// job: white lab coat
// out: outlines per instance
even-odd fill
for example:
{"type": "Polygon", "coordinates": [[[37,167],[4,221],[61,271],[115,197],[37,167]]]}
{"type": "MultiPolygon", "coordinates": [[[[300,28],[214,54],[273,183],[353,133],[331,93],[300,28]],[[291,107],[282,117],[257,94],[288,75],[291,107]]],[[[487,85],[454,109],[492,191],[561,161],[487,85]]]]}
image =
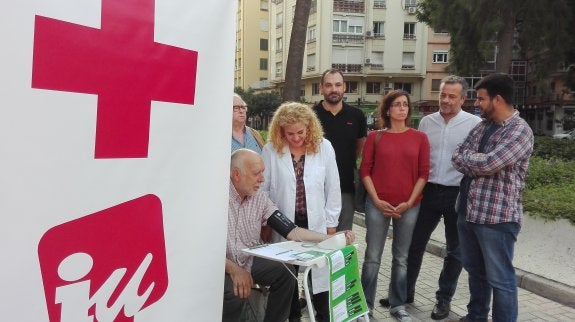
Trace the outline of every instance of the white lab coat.
{"type": "MultiPolygon", "coordinates": [[[[327,227],[337,227],[341,208],[341,194],[338,170],[334,150],[329,140],[323,139],[317,154],[305,154],[304,177],[308,222],[308,229],[318,232],[327,233],[327,227]]],[[[261,189],[268,192],[270,198],[284,215],[294,222],[295,215],[296,183],[295,173],[288,145],[284,146],[283,154],[279,155],[270,142],[263,147],[262,155],[265,165],[264,175],[265,179],[261,189]]],[[[312,269],[313,292],[317,293],[327,291],[329,283],[327,266],[322,269],[312,269]]],[[[273,240],[277,242],[283,239],[274,231],[273,240]]]]}

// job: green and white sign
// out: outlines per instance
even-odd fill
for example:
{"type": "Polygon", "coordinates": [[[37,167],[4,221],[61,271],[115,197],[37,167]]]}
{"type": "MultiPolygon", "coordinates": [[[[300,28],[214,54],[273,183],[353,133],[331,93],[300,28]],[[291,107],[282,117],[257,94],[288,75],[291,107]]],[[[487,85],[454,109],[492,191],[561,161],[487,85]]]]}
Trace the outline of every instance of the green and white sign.
{"type": "Polygon", "coordinates": [[[351,245],[332,252],[327,255],[330,274],[330,322],[341,322],[350,321],[369,312],[365,299],[364,293],[361,285],[357,252],[355,246],[351,245]]]}

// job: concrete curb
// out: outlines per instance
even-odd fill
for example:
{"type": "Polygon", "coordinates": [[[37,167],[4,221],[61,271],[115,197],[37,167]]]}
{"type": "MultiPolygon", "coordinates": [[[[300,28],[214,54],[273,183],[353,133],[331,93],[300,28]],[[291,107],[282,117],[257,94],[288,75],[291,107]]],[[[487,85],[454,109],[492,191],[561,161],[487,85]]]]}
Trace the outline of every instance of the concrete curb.
{"type": "MultiPolygon", "coordinates": [[[[575,308],[575,288],[556,281],[551,280],[544,277],[521,270],[516,268],[516,276],[518,286],[526,290],[553,301],[570,307],[575,308]]],[[[444,257],[446,253],[446,249],[444,244],[433,240],[430,240],[426,248],[426,251],[438,257],[444,257]]],[[[356,212],[354,218],[354,223],[365,228],[365,219],[364,214],[356,212]]],[[[388,235],[392,234],[392,227],[389,228],[388,235]]]]}

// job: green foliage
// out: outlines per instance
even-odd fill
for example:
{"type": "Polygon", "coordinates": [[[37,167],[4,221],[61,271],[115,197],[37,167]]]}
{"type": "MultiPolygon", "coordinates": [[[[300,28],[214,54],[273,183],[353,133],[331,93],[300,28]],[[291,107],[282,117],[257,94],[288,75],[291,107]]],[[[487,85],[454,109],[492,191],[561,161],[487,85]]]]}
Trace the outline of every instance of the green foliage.
{"type": "Polygon", "coordinates": [[[556,185],[560,186],[564,185],[575,184],[575,161],[568,161],[557,159],[545,159],[534,155],[531,159],[526,180],[526,189],[537,189],[543,187],[556,185]]]}
{"type": "MultiPolygon", "coordinates": [[[[525,211],[531,216],[543,218],[547,220],[568,219],[571,223],[575,225],[575,161],[571,160],[564,160],[556,158],[546,159],[539,156],[534,156],[531,158],[526,181],[526,189],[523,202],[525,211]]],[[[542,147],[547,143],[551,143],[554,141],[539,141],[539,150],[548,150],[542,147]]]]}
{"type": "Polygon", "coordinates": [[[550,137],[544,136],[535,136],[534,152],[533,156],[538,156],[547,159],[551,159],[556,158],[564,160],[575,160],[575,140],[564,140],[554,139],[550,137]]]}
{"type": "Polygon", "coordinates": [[[267,130],[260,130],[258,131],[262,137],[265,143],[266,141],[267,143],[268,132],[267,130]]]}
{"type": "Polygon", "coordinates": [[[563,185],[550,185],[526,190],[524,196],[524,209],[529,215],[547,220],[567,219],[575,226],[575,184],[570,183],[563,185]]]}
{"type": "Polygon", "coordinates": [[[273,113],[282,102],[280,94],[276,91],[267,92],[263,92],[257,93],[251,88],[246,91],[239,87],[235,87],[235,92],[241,96],[248,106],[248,116],[259,115],[262,117],[273,114],[273,113]]]}
{"type": "Polygon", "coordinates": [[[572,33],[575,12],[573,0],[481,0],[477,1],[459,0],[420,0],[418,4],[417,19],[438,30],[447,30],[451,36],[451,50],[449,71],[463,75],[470,75],[478,72],[486,61],[492,61],[495,45],[497,49],[498,71],[509,72],[502,67],[510,65],[512,50],[518,51],[522,57],[532,62],[532,74],[536,80],[542,79],[570,54],[575,46],[572,33]]]}

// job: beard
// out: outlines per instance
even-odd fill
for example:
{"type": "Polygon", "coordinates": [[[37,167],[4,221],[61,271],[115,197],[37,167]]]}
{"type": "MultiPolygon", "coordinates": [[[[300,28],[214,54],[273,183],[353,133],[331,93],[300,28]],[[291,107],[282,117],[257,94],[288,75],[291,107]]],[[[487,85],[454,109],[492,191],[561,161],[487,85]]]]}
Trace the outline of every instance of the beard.
{"type": "Polygon", "coordinates": [[[331,104],[338,104],[343,98],[343,94],[335,93],[331,93],[327,95],[324,95],[324,100],[331,104]]]}
{"type": "Polygon", "coordinates": [[[490,103],[488,106],[483,109],[480,109],[480,116],[485,119],[491,119],[491,117],[493,113],[493,105],[490,103]]]}

